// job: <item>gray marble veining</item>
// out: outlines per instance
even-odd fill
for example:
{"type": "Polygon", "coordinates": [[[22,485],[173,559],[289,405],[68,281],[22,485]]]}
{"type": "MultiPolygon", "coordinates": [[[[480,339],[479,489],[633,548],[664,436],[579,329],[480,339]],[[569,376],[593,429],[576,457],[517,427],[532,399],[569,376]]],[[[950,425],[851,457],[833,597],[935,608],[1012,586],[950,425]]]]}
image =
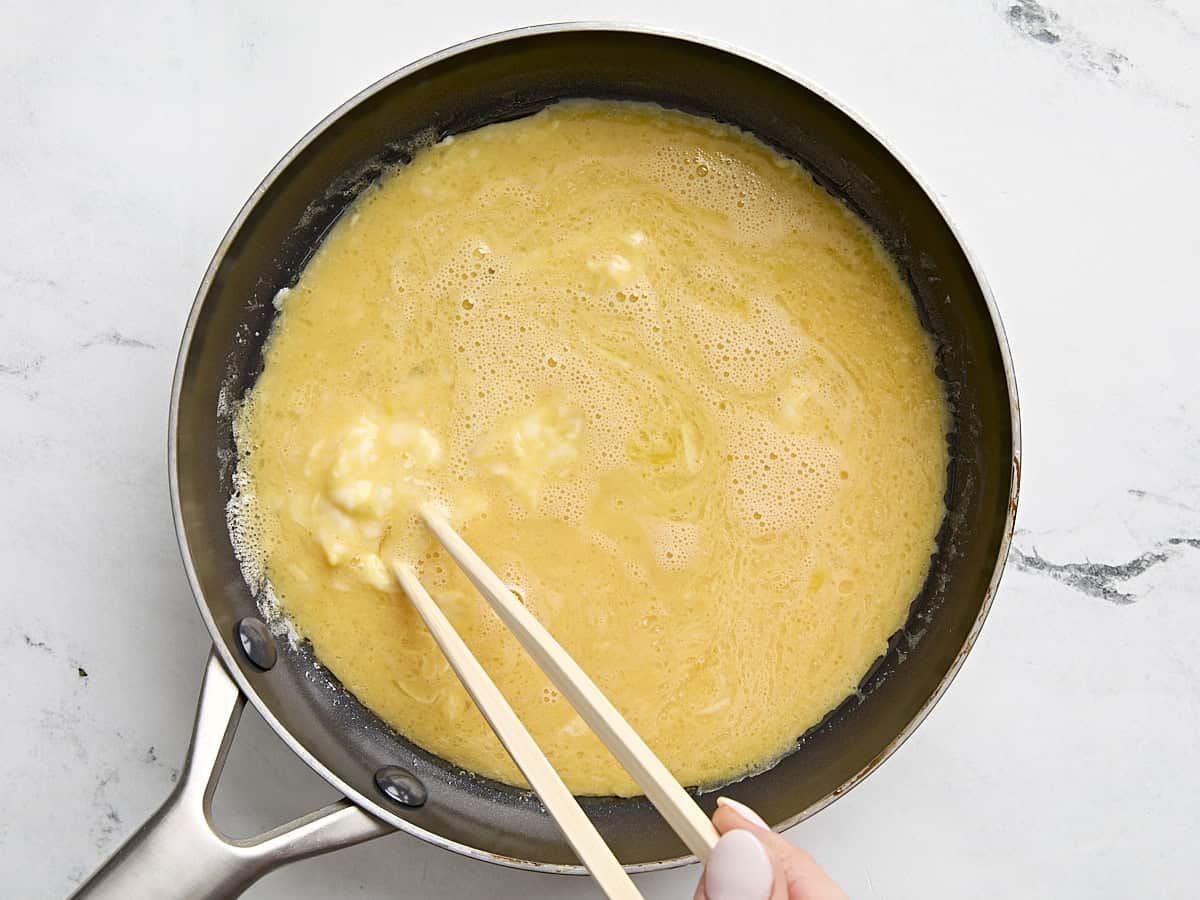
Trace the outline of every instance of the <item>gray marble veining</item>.
{"type": "MultiPolygon", "coordinates": [[[[1193,897],[1200,732],[1200,473],[1200,317],[1195,272],[1200,246],[1194,213],[1200,198],[1200,8],[1171,0],[1095,4],[1082,0],[980,0],[955,4],[675,4],[616,0],[601,9],[531,0],[423,8],[369,1],[351,11],[307,1],[98,7],[53,3],[8,6],[0,39],[0,351],[0,565],[5,577],[0,666],[6,723],[0,765],[7,815],[0,817],[0,865],[11,897],[62,897],[167,795],[183,756],[207,644],[178,561],[166,489],[166,409],[176,348],[193,294],[220,236],[263,174],[318,119],[364,85],[421,55],[475,35],[531,22],[600,15],[710,35],[773,59],[822,85],[859,112],[914,165],[959,226],[992,284],[1010,336],[1022,399],[1025,448],[1020,532],[992,617],[957,683],[909,743],[864,785],[789,835],[810,849],[857,898],[1193,897]]],[[[293,866],[260,882],[250,897],[594,897],[590,884],[490,868],[397,836],[293,866]]],[[[230,833],[252,833],[330,801],[332,792],[248,714],[217,797],[217,815],[230,833]]],[[[697,872],[688,869],[638,879],[648,898],[690,898],[697,872]]]]}

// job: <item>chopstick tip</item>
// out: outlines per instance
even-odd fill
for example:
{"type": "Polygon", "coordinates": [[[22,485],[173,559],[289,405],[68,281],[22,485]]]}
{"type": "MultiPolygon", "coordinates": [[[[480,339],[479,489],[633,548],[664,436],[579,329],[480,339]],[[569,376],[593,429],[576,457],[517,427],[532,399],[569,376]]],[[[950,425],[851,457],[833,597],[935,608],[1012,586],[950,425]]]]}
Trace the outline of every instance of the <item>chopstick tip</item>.
{"type": "Polygon", "coordinates": [[[415,580],[416,576],[415,570],[410,563],[400,559],[394,559],[391,563],[391,569],[393,574],[403,587],[406,581],[411,580],[415,580]]]}
{"type": "Polygon", "coordinates": [[[448,520],[450,511],[441,504],[433,500],[428,500],[421,503],[418,508],[418,512],[422,519],[428,524],[433,520],[448,520]]]}

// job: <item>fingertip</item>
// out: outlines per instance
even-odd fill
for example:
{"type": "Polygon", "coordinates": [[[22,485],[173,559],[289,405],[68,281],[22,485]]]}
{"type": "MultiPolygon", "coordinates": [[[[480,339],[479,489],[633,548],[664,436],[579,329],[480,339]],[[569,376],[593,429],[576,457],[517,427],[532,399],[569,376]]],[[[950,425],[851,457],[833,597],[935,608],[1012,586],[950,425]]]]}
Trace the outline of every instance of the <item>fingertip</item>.
{"type": "Polygon", "coordinates": [[[744,829],[754,832],[765,832],[773,834],[761,824],[745,817],[727,805],[720,805],[712,816],[712,820],[719,834],[724,834],[736,829],[744,829]]]}
{"type": "Polygon", "coordinates": [[[709,900],[766,900],[770,898],[775,879],[774,867],[766,849],[754,834],[744,829],[735,829],[723,835],[716,844],[709,859],[703,878],[704,894],[709,900]]]}
{"type": "Polygon", "coordinates": [[[760,815],[748,806],[741,802],[725,796],[717,798],[717,805],[731,811],[750,824],[769,830],[770,826],[760,815]]]}

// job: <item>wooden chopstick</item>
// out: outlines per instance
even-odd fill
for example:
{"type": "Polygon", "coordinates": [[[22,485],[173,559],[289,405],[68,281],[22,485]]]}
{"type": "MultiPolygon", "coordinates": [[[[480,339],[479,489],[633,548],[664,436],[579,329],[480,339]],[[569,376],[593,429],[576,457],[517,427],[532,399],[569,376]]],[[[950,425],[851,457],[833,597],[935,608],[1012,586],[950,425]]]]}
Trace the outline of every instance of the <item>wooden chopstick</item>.
{"type": "Polygon", "coordinates": [[[706,863],[718,837],[715,827],[698,805],[573,659],[463,540],[435,507],[427,503],[419,510],[425,523],[542,670],[635,781],[693,854],[706,863]]]}
{"type": "Polygon", "coordinates": [[[420,583],[412,567],[403,563],[395,563],[393,573],[469,694],[562,831],[577,855],[611,900],[642,900],[641,894],[592,823],[588,819],[553,767],[499,690],[445,616],[420,583]]]}

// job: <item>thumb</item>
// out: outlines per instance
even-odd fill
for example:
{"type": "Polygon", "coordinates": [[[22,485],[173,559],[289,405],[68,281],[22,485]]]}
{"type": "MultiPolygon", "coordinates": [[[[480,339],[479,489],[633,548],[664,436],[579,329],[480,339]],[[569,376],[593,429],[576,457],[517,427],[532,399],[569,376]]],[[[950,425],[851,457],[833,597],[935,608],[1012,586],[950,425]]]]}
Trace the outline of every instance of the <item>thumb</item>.
{"type": "Polygon", "coordinates": [[[760,816],[743,804],[721,797],[713,821],[722,836],[716,845],[696,896],[702,900],[846,900],[846,896],[806,852],[770,830],[760,816]],[[762,859],[764,855],[770,867],[771,880],[762,877],[762,859]],[[717,853],[728,840],[734,849],[717,853]]]}
{"type": "MultiPolygon", "coordinates": [[[[782,880],[776,878],[775,867],[765,848],[758,838],[748,830],[736,829],[723,833],[714,847],[707,864],[697,896],[709,900],[776,900],[776,892],[772,889],[782,880]]],[[[786,898],[786,893],[778,893],[779,900],[786,898]]]]}

